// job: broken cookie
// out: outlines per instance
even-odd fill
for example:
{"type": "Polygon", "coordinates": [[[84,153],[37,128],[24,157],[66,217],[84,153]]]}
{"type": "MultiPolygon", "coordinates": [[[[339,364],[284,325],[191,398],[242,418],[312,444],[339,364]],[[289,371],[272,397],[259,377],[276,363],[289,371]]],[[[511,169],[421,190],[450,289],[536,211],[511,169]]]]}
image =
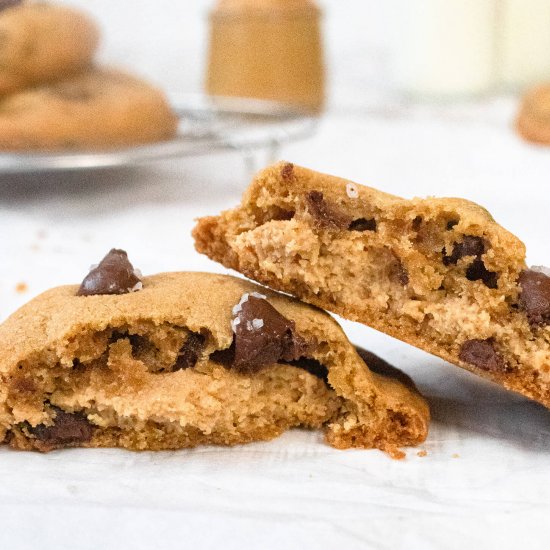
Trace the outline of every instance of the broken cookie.
{"type": "Polygon", "coordinates": [[[205,444],[231,445],[274,438],[292,427],[324,428],[327,442],[336,448],[379,448],[394,454],[399,446],[420,444],[426,437],[430,418],[427,404],[414,387],[400,382],[393,371],[371,372],[334,320],[327,314],[295,300],[233,277],[202,273],[168,273],[144,278],[140,292],[104,293],[111,278],[119,282],[118,289],[129,289],[133,269],[123,251],[113,250],[97,268],[103,274],[92,295],[80,296],[77,285],[54,288],[28,303],[0,326],[0,440],[18,449],[47,451],[64,447],[123,447],[136,450],[174,449],[205,444]]]}
{"type": "Polygon", "coordinates": [[[279,163],[259,173],[245,194],[241,205],[218,216],[201,219],[194,231],[197,250],[255,280],[349,319],[367,324],[540,402],[550,407],[550,278],[547,270],[526,267],[524,243],[496,223],[485,209],[468,201],[454,198],[404,199],[347,181],[286,163],[279,163]],[[291,212],[293,216],[281,217],[280,212],[291,212]]]}

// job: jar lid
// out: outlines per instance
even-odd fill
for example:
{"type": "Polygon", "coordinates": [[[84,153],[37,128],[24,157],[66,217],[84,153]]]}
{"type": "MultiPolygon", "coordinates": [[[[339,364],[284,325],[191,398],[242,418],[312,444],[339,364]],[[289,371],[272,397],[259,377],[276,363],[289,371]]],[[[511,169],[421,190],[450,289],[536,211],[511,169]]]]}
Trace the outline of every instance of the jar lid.
{"type": "Polygon", "coordinates": [[[219,0],[211,14],[215,16],[220,15],[233,15],[240,14],[251,15],[274,15],[281,16],[287,14],[299,13],[318,14],[320,11],[315,0],[219,0]]]}

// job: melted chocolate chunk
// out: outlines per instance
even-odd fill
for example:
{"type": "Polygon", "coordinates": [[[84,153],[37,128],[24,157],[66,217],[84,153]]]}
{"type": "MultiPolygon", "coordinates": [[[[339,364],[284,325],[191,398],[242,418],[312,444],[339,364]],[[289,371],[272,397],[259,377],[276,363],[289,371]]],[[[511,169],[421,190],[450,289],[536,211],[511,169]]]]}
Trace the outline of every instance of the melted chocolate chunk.
{"type": "Polygon", "coordinates": [[[93,427],[89,422],[83,413],[67,413],[56,407],[52,407],[55,412],[54,424],[51,426],[39,425],[33,428],[29,427],[29,432],[42,442],[49,446],[73,446],[87,442],[92,438],[93,432],[93,427]]]}
{"type": "Polygon", "coordinates": [[[4,10],[9,8],[14,7],[22,3],[22,0],[0,0],[0,12],[4,10]]]}
{"type": "Polygon", "coordinates": [[[280,173],[282,178],[286,180],[292,179],[294,176],[294,165],[291,163],[286,163],[281,169],[280,173]]]}
{"type": "Polygon", "coordinates": [[[445,254],[447,250],[443,249],[443,264],[447,266],[457,264],[459,260],[465,257],[475,257],[472,263],[467,267],[466,274],[466,278],[471,281],[481,280],[488,288],[495,289],[498,287],[498,273],[490,271],[487,269],[481,257],[486,250],[486,242],[480,237],[465,235],[462,243],[454,243],[451,256],[445,254]]]}
{"type": "Polygon", "coordinates": [[[360,347],[356,347],[356,351],[366,364],[371,371],[381,375],[395,379],[399,381],[409,388],[416,390],[416,387],[412,379],[407,375],[378,356],[371,352],[360,347]]]}
{"type": "Polygon", "coordinates": [[[328,384],[328,368],[324,365],[315,359],[304,357],[299,358],[299,359],[291,361],[281,361],[282,363],[291,365],[302,369],[322,380],[328,384]]]}
{"type": "Polygon", "coordinates": [[[308,211],[313,218],[314,224],[321,229],[327,229],[331,230],[346,229],[350,226],[353,220],[350,216],[339,210],[336,206],[328,204],[324,198],[323,193],[316,191],[312,191],[306,194],[306,203],[308,211]]]}
{"type": "Polygon", "coordinates": [[[98,266],[92,269],[84,279],[77,293],[80,296],[123,294],[138,290],[141,281],[132,265],[129,261],[125,251],[116,249],[112,249],[103,259],[98,266]]]}
{"type": "Polygon", "coordinates": [[[409,275],[407,270],[399,258],[395,257],[395,260],[390,263],[389,268],[389,277],[391,281],[397,282],[403,286],[407,286],[410,281],[409,275]]]}
{"type": "Polygon", "coordinates": [[[204,336],[198,333],[191,332],[185,342],[179,353],[178,357],[172,371],[174,371],[191,368],[195,366],[204,348],[205,339],[204,336]]]}
{"type": "Polygon", "coordinates": [[[459,356],[461,360],[478,368],[489,372],[500,373],[506,372],[507,368],[505,361],[497,351],[493,339],[479,340],[481,339],[474,339],[464,342],[461,348],[459,356]]]}
{"type": "Polygon", "coordinates": [[[121,333],[117,331],[114,331],[110,339],[111,343],[115,342],[119,340],[127,338],[130,342],[132,349],[132,354],[134,358],[139,358],[139,356],[150,351],[155,348],[153,344],[146,336],[135,334],[129,335],[126,333],[121,333]]]}
{"type": "Polygon", "coordinates": [[[459,222],[458,220],[449,220],[446,225],[446,229],[449,231],[453,229],[459,222]]]}
{"type": "Polygon", "coordinates": [[[234,340],[229,348],[221,350],[216,350],[212,352],[209,358],[212,361],[220,364],[230,369],[234,361],[235,353],[235,340],[234,340]]]}
{"type": "Polygon", "coordinates": [[[284,210],[286,209],[279,208],[272,217],[271,220],[280,221],[287,221],[291,220],[295,216],[295,212],[291,210],[284,210]]]}
{"type": "Polygon", "coordinates": [[[212,354],[211,359],[242,372],[251,373],[259,371],[263,367],[281,361],[295,361],[304,355],[308,347],[304,339],[295,332],[295,322],[286,319],[265,299],[250,295],[247,299],[239,304],[233,323],[234,333],[234,340],[231,348],[212,354]]]}
{"type": "Polygon", "coordinates": [[[377,227],[376,221],[374,218],[370,219],[360,218],[352,221],[348,228],[349,230],[362,232],[367,231],[376,231],[377,227]]]}
{"type": "Polygon", "coordinates": [[[422,225],[423,219],[421,216],[416,216],[413,220],[411,226],[414,231],[419,231],[422,225]]]}
{"type": "Polygon", "coordinates": [[[521,292],[519,302],[521,309],[525,311],[529,322],[532,326],[541,325],[547,325],[550,321],[550,277],[541,272],[530,270],[525,270],[520,274],[519,281],[521,292]]]}
{"type": "Polygon", "coordinates": [[[471,236],[465,235],[462,243],[454,243],[452,252],[450,256],[445,255],[445,249],[443,260],[444,265],[456,265],[459,259],[469,256],[473,256],[479,258],[485,251],[485,243],[481,237],[471,236]]]}
{"type": "Polygon", "coordinates": [[[488,270],[482,260],[477,259],[466,269],[466,276],[468,280],[472,281],[481,280],[488,288],[495,289],[498,287],[498,275],[496,272],[492,272],[488,270]]]}

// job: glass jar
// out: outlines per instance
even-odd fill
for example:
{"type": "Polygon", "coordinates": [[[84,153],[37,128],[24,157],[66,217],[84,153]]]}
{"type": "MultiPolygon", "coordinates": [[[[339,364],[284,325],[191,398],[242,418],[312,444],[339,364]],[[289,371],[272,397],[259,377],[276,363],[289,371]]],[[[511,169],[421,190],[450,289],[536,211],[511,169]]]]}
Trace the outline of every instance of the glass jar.
{"type": "Polygon", "coordinates": [[[303,108],[310,111],[321,111],[324,101],[324,68],[320,22],[321,12],[312,0],[220,0],[210,15],[210,39],[206,86],[207,94],[218,96],[231,96],[272,100],[303,108]]]}

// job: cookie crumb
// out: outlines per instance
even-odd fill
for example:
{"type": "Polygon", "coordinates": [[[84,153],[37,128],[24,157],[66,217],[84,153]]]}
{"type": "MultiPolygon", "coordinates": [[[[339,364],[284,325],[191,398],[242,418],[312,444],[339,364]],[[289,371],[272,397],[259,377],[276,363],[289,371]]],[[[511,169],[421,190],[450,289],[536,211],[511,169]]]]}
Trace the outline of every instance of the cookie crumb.
{"type": "Polygon", "coordinates": [[[387,444],[380,448],[383,452],[387,453],[390,457],[391,458],[395,460],[402,460],[406,458],[407,454],[398,447],[392,444],[387,444]]]}
{"type": "Polygon", "coordinates": [[[15,291],[20,294],[25,293],[28,289],[28,285],[24,282],[18,282],[15,287],[15,291]]]}
{"type": "Polygon", "coordinates": [[[417,456],[420,457],[424,457],[428,455],[426,454],[428,454],[426,450],[421,450],[417,452],[417,456]]]}

